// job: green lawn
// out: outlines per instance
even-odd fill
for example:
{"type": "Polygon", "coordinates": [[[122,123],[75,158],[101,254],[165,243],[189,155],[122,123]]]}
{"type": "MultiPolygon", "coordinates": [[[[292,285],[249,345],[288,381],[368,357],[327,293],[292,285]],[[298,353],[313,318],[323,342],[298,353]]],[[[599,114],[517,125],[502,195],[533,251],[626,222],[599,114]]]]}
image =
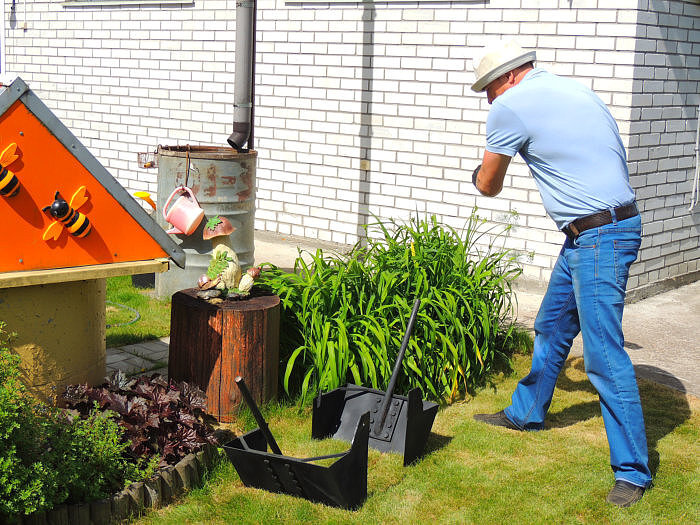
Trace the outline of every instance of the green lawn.
{"type": "Polygon", "coordinates": [[[106,290],[106,344],[107,348],[126,345],[160,338],[168,335],[170,330],[170,300],[161,300],[154,298],[154,289],[140,289],[133,286],[131,276],[121,276],[107,279],[106,290]]]}
{"type": "MultiPolygon", "coordinates": [[[[613,483],[603,425],[596,394],[585,376],[581,358],[571,358],[559,381],[545,431],[522,433],[480,424],[471,419],[475,412],[494,412],[506,406],[519,377],[527,372],[530,357],[518,356],[514,360],[515,374],[497,379],[494,387],[480,391],[476,397],[447,406],[438,413],[428,445],[429,453],[418,463],[405,469],[399,454],[382,454],[370,449],[368,471],[368,498],[360,510],[352,512],[311,503],[305,500],[244,487],[232,466],[224,459],[204,488],[193,492],[176,504],[149,513],[135,522],[141,524],[178,524],[189,523],[230,524],[307,523],[455,523],[500,524],[600,523],[695,524],[700,523],[700,400],[650,382],[640,381],[655,487],[636,505],[626,510],[609,506],[604,500],[613,483]]],[[[348,445],[332,440],[312,442],[310,409],[270,406],[264,411],[271,429],[285,455],[303,457],[345,450],[348,445]]],[[[250,429],[249,418],[242,418],[236,430],[250,429]]]]}

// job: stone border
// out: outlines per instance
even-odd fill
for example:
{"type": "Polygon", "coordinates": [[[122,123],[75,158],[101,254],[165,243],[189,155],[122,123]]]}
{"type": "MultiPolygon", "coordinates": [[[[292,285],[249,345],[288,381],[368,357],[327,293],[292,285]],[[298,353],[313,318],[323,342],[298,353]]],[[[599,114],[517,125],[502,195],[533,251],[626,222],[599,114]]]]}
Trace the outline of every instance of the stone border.
{"type": "Polygon", "coordinates": [[[175,465],[160,470],[157,475],[145,481],[133,483],[120,492],[102,500],[71,505],[60,505],[49,511],[36,512],[30,515],[14,517],[4,521],[0,517],[0,525],[109,525],[122,523],[132,517],[139,516],[148,508],[159,508],[170,503],[184,493],[201,486],[205,473],[211,470],[218,455],[217,447],[206,443],[198,452],[189,454],[175,465]]]}

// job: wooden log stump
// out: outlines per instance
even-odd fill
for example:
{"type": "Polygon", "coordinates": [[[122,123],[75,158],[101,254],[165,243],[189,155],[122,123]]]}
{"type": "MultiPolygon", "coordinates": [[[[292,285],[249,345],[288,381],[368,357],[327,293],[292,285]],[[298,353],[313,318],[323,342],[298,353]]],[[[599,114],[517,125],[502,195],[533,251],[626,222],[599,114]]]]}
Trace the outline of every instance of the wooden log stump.
{"type": "Polygon", "coordinates": [[[278,380],[280,298],[273,294],[254,290],[247,299],[212,304],[196,296],[198,288],[178,291],[172,296],[169,360],[168,372],[171,379],[195,384],[207,394],[207,411],[222,422],[231,422],[234,411],[242,400],[234,379],[239,375],[244,378],[256,402],[263,403],[276,397],[278,380]]]}

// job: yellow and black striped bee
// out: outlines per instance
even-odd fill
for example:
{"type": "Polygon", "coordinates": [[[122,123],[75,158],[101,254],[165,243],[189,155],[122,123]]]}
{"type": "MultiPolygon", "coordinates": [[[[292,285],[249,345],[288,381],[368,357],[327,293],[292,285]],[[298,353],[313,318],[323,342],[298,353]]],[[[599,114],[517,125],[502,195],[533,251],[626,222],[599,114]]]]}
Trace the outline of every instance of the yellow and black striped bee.
{"type": "Polygon", "coordinates": [[[18,194],[20,189],[20,184],[16,175],[7,169],[8,166],[18,159],[18,155],[15,152],[17,147],[16,143],[12,143],[4,149],[0,155],[0,195],[7,197],[12,197],[18,194]]]}
{"type": "Polygon", "coordinates": [[[59,191],[55,192],[54,201],[50,206],[43,207],[42,211],[47,212],[57,220],[52,222],[43,234],[43,240],[46,241],[51,238],[58,240],[64,228],[73,236],[81,238],[86,236],[90,233],[92,226],[87,216],[77,211],[88,199],[85,186],[81,186],[75,193],[69,203],[61,197],[59,191]]]}

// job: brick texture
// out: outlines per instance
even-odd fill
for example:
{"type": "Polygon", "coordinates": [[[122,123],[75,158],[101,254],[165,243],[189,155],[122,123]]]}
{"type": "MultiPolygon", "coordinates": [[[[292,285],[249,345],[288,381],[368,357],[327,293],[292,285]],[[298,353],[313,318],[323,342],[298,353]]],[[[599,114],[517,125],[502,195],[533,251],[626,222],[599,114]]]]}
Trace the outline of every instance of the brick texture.
{"type": "MultiPolygon", "coordinates": [[[[676,0],[576,0],[493,0],[487,3],[287,3],[283,0],[258,0],[256,76],[255,147],[258,151],[256,228],[349,244],[356,242],[374,215],[401,220],[417,214],[434,214],[444,223],[461,227],[474,206],[492,223],[513,223],[507,245],[522,252],[526,279],[546,283],[563,237],[546,216],[531,176],[520,159],[512,163],[502,196],[491,199],[478,195],[469,180],[483,153],[487,103],[484,96],[471,93],[471,56],[490,39],[516,33],[525,47],[538,48],[538,65],[559,74],[570,76],[593,88],[610,108],[628,146],[630,174],[643,213],[645,236],[639,262],[632,267],[630,289],[698,271],[698,210],[688,212],[693,174],[700,75],[700,8],[696,2],[676,0]]],[[[128,190],[158,191],[156,172],[137,168],[136,153],[154,150],[157,144],[225,144],[232,124],[236,2],[232,0],[199,0],[182,6],[64,7],[61,2],[40,1],[18,4],[17,12],[4,18],[6,81],[20,75],[128,190]]],[[[5,14],[11,13],[11,1],[5,0],[5,14]]]]}

